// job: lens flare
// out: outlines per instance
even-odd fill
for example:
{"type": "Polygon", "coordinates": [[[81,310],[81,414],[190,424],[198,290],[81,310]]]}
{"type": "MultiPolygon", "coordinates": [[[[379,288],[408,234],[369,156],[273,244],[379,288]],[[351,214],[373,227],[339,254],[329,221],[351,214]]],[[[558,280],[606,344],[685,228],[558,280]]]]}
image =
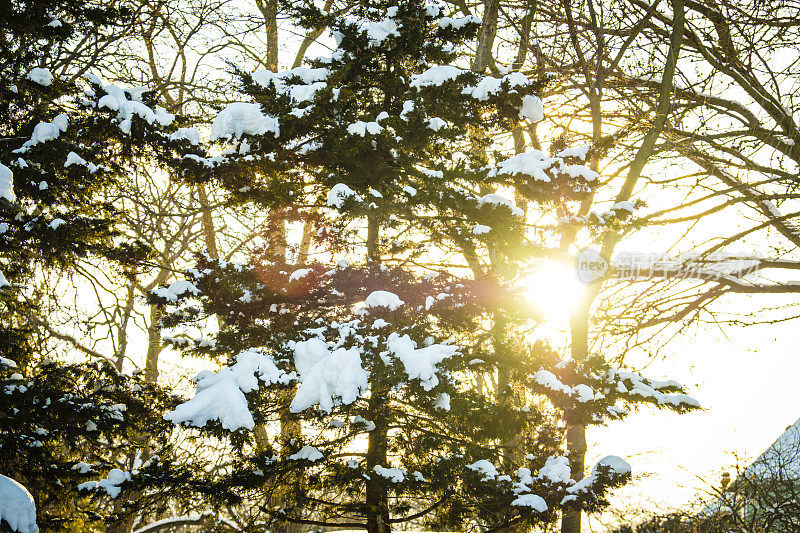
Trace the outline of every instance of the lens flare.
{"type": "Polygon", "coordinates": [[[520,280],[518,284],[524,295],[534,309],[542,314],[549,320],[562,320],[567,318],[569,314],[577,305],[583,293],[585,286],[579,279],[575,269],[570,265],[553,261],[546,261],[537,266],[537,268],[520,280]]]}

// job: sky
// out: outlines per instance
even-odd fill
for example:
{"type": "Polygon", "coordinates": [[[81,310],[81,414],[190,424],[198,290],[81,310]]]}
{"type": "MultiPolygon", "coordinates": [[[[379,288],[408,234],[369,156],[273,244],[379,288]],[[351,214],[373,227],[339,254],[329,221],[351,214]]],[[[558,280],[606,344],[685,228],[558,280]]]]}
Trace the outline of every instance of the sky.
{"type": "Polygon", "coordinates": [[[797,401],[797,380],[800,373],[800,361],[795,357],[797,342],[796,326],[754,326],[747,329],[726,331],[727,338],[710,331],[681,343],[668,360],[652,366],[649,371],[668,370],[670,376],[689,385],[690,392],[703,406],[703,411],[682,415],[645,409],[622,422],[591,430],[589,436],[592,459],[608,454],[620,455],[630,461],[636,475],[634,482],[616,493],[617,502],[639,500],[642,507],[661,508],[689,505],[697,494],[719,484],[722,471],[727,470],[735,477],[737,461],[742,469],[774,442],[784,431],[800,417],[800,406],[797,401]]]}
{"type": "MultiPolygon", "coordinates": [[[[702,410],[682,415],[645,406],[623,420],[591,428],[587,432],[587,466],[607,455],[617,455],[627,460],[633,467],[633,481],[613,493],[611,512],[590,519],[584,525],[585,531],[605,531],[602,525],[614,522],[613,509],[625,509],[630,517],[634,511],[655,512],[690,508],[720,483],[722,472],[727,470],[735,478],[737,462],[742,469],[767,448],[800,417],[798,394],[800,374],[800,358],[796,357],[800,331],[796,321],[778,324],[720,328],[703,326],[670,343],[661,358],[651,362],[642,372],[647,377],[673,379],[685,385],[689,394],[700,402],[702,410]]],[[[568,300],[581,290],[573,272],[549,268],[543,278],[533,277],[530,288],[532,303],[549,313],[553,337],[565,333],[568,300]]],[[[737,308],[769,302],[769,297],[735,295],[726,305],[737,308]]],[[[640,353],[639,364],[652,360],[640,353]]],[[[628,359],[636,366],[637,356],[628,359]]]]}

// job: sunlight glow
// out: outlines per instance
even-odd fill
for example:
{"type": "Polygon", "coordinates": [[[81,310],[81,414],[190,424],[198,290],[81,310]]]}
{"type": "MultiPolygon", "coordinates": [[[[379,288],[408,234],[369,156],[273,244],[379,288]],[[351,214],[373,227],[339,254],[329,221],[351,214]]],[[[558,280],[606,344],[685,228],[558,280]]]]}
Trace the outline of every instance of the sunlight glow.
{"type": "Polygon", "coordinates": [[[542,313],[549,320],[565,320],[578,303],[583,293],[585,286],[579,279],[573,266],[553,261],[545,261],[529,274],[519,281],[519,285],[524,295],[535,310],[542,313]]]}

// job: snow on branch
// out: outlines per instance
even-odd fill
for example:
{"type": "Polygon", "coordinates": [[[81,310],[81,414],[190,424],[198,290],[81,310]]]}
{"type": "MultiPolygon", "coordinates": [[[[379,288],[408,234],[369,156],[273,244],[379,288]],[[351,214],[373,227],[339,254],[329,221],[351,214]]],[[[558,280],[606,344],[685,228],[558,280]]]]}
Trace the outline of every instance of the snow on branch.
{"type": "Polygon", "coordinates": [[[36,507],[33,498],[26,488],[16,481],[8,477],[0,475],[0,522],[4,521],[10,526],[11,530],[20,533],[38,533],[39,529],[36,523],[36,507]]]}

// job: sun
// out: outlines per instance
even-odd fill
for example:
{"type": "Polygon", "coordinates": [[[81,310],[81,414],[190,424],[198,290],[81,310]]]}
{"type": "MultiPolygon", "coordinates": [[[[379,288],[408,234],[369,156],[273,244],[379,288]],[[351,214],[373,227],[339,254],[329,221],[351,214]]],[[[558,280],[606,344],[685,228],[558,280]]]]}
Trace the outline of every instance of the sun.
{"type": "Polygon", "coordinates": [[[538,265],[535,269],[520,279],[518,283],[523,295],[528,301],[533,309],[543,314],[547,320],[558,321],[565,320],[573,309],[577,306],[585,289],[585,284],[579,279],[574,266],[560,262],[546,260],[538,265]]]}

